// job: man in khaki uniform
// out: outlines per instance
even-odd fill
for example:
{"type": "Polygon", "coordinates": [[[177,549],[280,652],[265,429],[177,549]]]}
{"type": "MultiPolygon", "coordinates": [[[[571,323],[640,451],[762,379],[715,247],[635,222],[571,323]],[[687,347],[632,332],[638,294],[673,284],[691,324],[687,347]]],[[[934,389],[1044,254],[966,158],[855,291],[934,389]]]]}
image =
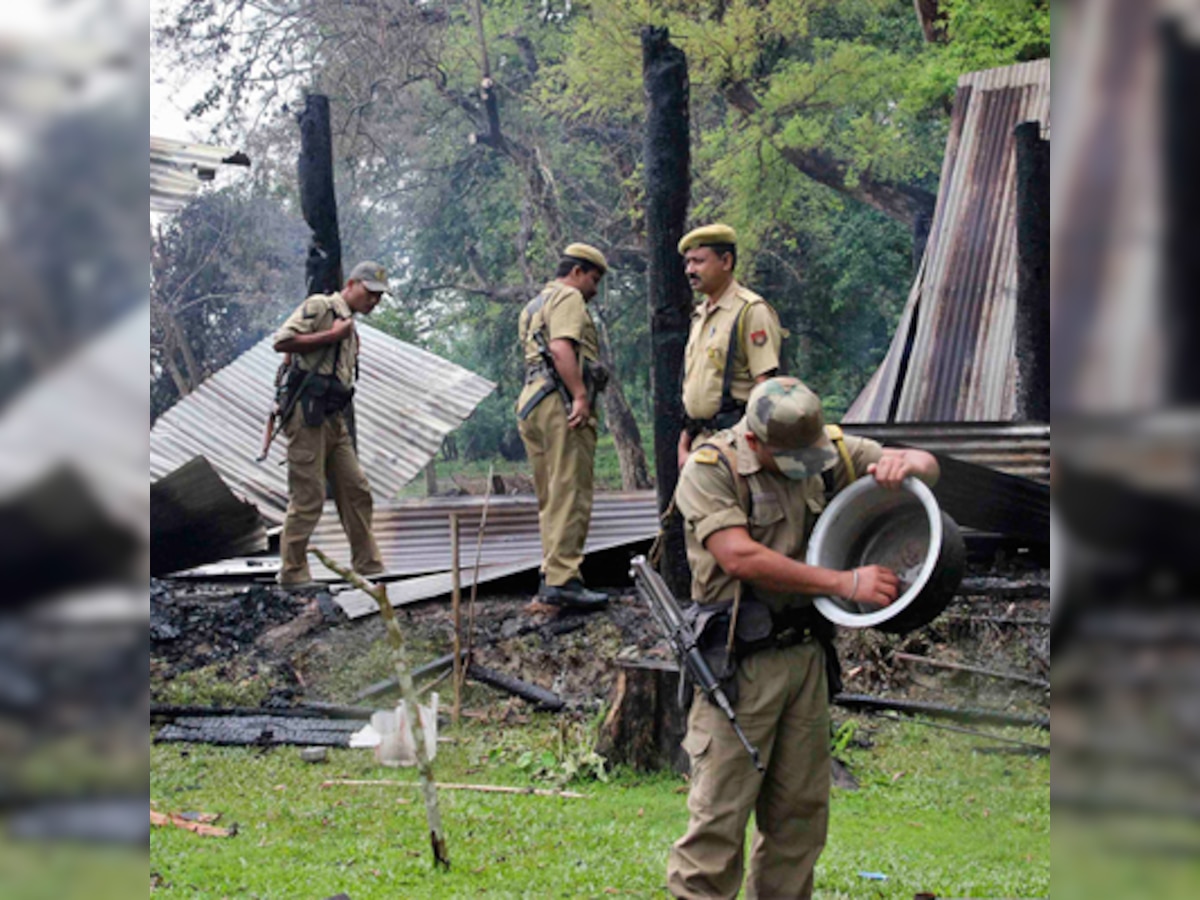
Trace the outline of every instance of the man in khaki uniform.
{"type": "Polygon", "coordinates": [[[532,466],[539,509],[539,524],[543,553],[539,599],[549,604],[595,609],[607,604],[607,595],[585,588],[580,572],[593,501],[593,468],[597,434],[593,405],[596,399],[593,373],[598,370],[599,345],[595,325],[586,307],[608,267],[602,252],[586,244],[574,243],[564,249],[555,277],[520,313],[519,334],[525,362],[525,384],[516,404],[519,431],[532,466]]]}
{"type": "Polygon", "coordinates": [[[745,895],[751,898],[812,897],[814,865],[825,843],[831,775],[826,645],[833,629],[812,610],[813,596],[832,595],[884,606],[896,599],[900,585],[896,574],[879,565],[838,572],[801,563],[816,516],[830,497],[863,473],[894,490],[910,474],[932,484],[940,473],[935,458],[923,451],[893,449],[825,427],[818,397],[795,378],[773,378],[753,388],[745,416],[736,426],[699,442],[681,473],[675,499],[683,517],[695,599],[701,604],[697,627],[702,648],[726,647],[731,618],[736,620],[735,660],[726,672],[737,717],[750,742],[759,749],[766,771],[760,775],[722,712],[699,693],[694,697],[683,744],[691,759],[688,830],[671,848],[667,887],[679,898],[734,898],[743,882],[745,831],[752,810],[757,818],[745,895]]]}
{"type": "Polygon", "coordinates": [[[743,415],[746,400],[755,384],[777,373],[782,335],[777,313],[763,298],[740,284],[734,276],[737,258],[736,231],[720,223],[699,227],[683,237],[678,246],[690,285],[707,298],[694,308],[685,355],[683,394],[685,421],[678,448],[680,470],[697,438],[733,426],[743,415]]]}
{"type": "Polygon", "coordinates": [[[282,425],[288,441],[289,504],[282,534],[280,584],[293,589],[313,586],[307,556],[308,540],[321,515],[326,491],[326,478],[331,484],[339,517],[351,544],[353,569],[363,575],[378,575],[384,568],[372,530],[373,503],[369,485],[357,459],[343,413],[352,396],[356,377],[359,345],[353,322],[353,313],[370,314],[388,288],[385,269],[379,264],[365,260],[354,267],[342,291],[308,297],[275,333],[273,346],[277,352],[292,354],[287,381],[289,394],[299,393],[291,413],[282,425]]]}

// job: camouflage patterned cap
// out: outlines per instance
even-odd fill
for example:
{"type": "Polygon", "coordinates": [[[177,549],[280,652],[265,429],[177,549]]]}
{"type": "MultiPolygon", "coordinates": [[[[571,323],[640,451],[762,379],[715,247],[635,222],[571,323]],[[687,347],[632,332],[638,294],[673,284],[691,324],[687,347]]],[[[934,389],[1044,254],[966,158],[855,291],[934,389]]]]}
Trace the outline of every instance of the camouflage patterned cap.
{"type": "Polygon", "coordinates": [[[747,401],[746,422],[748,427],[766,447],[784,475],[797,480],[817,475],[836,464],[837,453],[825,431],[823,413],[819,397],[798,379],[787,377],[776,377],[756,385],[747,401]]]}
{"type": "Polygon", "coordinates": [[[362,282],[369,291],[376,292],[388,292],[387,275],[383,266],[374,261],[363,261],[354,266],[349,275],[347,280],[362,282]]]}

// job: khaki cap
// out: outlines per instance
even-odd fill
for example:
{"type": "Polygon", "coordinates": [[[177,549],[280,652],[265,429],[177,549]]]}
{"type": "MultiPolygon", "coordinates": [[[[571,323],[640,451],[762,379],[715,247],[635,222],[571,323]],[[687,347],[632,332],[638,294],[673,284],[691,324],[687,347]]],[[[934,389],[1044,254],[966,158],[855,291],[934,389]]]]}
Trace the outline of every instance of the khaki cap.
{"type": "Polygon", "coordinates": [[[602,272],[606,272],[608,268],[607,260],[601,252],[593,246],[583,243],[572,243],[563,250],[563,257],[585,260],[599,267],[602,272]]]}
{"type": "Polygon", "coordinates": [[[756,385],[747,399],[746,423],[749,429],[768,448],[782,472],[790,478],[805,478],[817,475],[836,464],[838,455],[825,431],[823,413],[819,397],[798,379],[787,377],[776,377],[756,385]]]}
{"type": "Polygon", "coordinates": [[[682,255],[691,249],[699,247],[724,244],[737,245],[736,230],[728,226],[720,223],[714,223],[694,229],[683,237],[678,244],[678,252],[682,255]]]}
{"type": "Polygon", "coordinates": [[[354,266],[349,275],[347,280],[360,281],[370,292],[388,292],[387,273],[383,266],[376,262],[370,261],[363,261],[354,266]]]}

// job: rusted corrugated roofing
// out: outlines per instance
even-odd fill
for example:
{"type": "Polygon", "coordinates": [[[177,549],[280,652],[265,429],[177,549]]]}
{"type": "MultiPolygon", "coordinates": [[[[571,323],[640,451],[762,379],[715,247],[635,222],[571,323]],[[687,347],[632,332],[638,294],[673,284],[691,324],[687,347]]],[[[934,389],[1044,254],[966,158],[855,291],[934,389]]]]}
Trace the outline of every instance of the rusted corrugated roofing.
{"type": "Polygon", "coordinates": [[[894,397],[896,422],[1011,422],[1016,412],[1015,312],[1017,285],[1015,144],[1012,131],[1019,123],[1037,120],[1048,132],[1050,116],[1050,60],[1041,60],[963,75],[959,81],[934,218],[925,254],[888,355],[846,415],[846,422],[886,422],[894,397]],[[906,370],[901,374],[901,363],[915,320],[915,330],[906,370]]]}
{"type": "MultiPolygon", "coordinates": [[[[495,386],[492,382],[440,357],[358,322],[356,326],[360,340],[360,375],[355,398],[359,458],[378,503],[389,500],[421,471],[439,449],[443,438],[462,423],[495,386]]],[[[199,387],[159,417],[150,433],[150,480],[160,478],[196,456],[206,456],[236,495],[255,504],[266,519],[281,523],[287,507],[286,438],[277,439],[266,462],[256,463],[267,415],[274,399],[274,377],[281,358],[273,349],[270,335],[233,362],[201,383],[199,387]]]]}
{"type": "Polygon", "coordinates": [[[884,444],[900,444],[923,449],[1009,474],[1048,484],[1050,461],[1050,425],[1041,423],[968,423],[935,423],[847,424],[846,432],[872,438],[884,444]]]}
{"type": "Polygon", "coordinates": [[[228,148],[179,141],[150,136],[150,207],[152,212],[171,212],[183,206],[195,195],[203,183],[214,178],[217,167],[223,164],[248,166],[250,162],[244,153],[228,148]]]}

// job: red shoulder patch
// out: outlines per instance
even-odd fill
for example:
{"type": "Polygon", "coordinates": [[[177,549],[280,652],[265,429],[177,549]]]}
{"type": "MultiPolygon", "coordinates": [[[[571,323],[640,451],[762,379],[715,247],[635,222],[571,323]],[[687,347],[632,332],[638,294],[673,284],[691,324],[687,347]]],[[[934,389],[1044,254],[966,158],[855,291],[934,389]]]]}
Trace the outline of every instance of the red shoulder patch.
{"type": "Polygon", "coordinates": [[[765,345],[767,341],[767,332],[764,330],[758,330],[750,333],[750,340],[753,345],[760,347],[765,345]]]}

